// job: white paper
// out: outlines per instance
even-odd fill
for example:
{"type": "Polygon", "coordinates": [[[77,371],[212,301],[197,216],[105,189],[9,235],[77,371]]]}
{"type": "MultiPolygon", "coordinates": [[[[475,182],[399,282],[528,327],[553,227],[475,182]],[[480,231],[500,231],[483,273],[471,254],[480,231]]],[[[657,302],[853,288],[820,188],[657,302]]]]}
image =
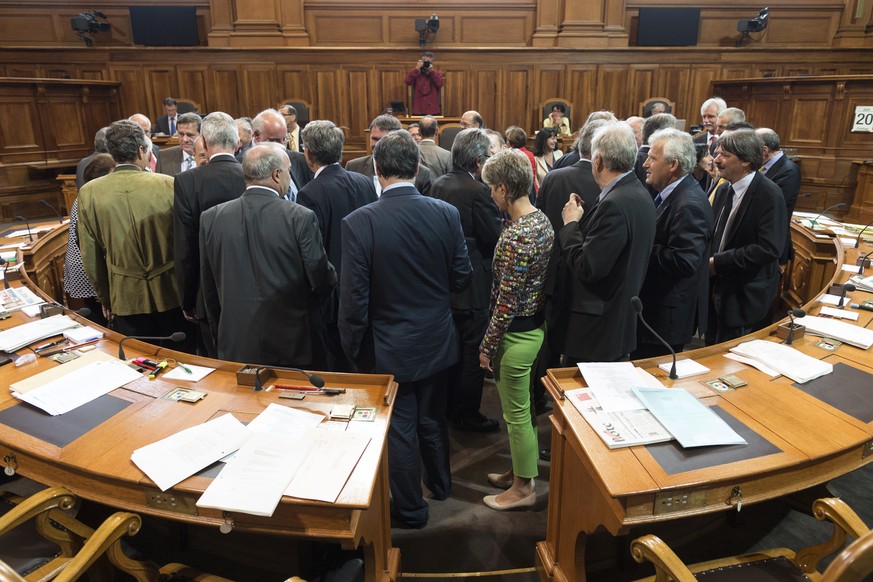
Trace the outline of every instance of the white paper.
{"type": "Polygon", "coordinates": [[[853,265],[844,263],[841,268],[841,270],[847,272],[856,274],[860,273],[860,265],[853,265]]]}
{"type": "Polygon", "coordinates": [[[648,373],[640,374],[641,370],[637,368],[630,362],[598,362],[594,363],[577,363],[587,385],[591,388],[603,411],[608,413],[645,408],[633,392],[632,388],[643,386],[663,388],[662,384],[655,378],[648,373]]]}
{"type": "Polygon", "coordinates": [[[313,429],[306,433],[311,446],[305,461],[299,468],[285,492],[286,495],[304,499],[318,500],[332,503],[335,502],[371,439],[367,436],[362,434],[313,429]]]}
{"type": "Polygon", "coordinates": [[[842,309],[838,309],[830,307],[823,307],[820,311],[820,315],[826,315],[840,319],[846,319],[854,321],[858,320],[860,314],[856,311],[850,311],[842,309]]]}
{"type": "Polygon", "coordinates": [[[610,449],[662,442],[672,440],[672,436],[654,416],[646,409],[609,413],[605,413],[590,388],[582,388],[568,391],[564,395],[582,415],[592,428],[610,449]]]}
{"type": "Polygon", "coordinates": [[[790,346],[766,340],[751,340],[730,348],[731,352],[759,361],[797,382],[804,383],[813,379],[832,373],[833,365],[827,362],[809,356],[790,346]]]}
{"type": "MultiPolygon", "coordinates": [[[[37,317],[40,312],[40,305],[31,305],[33,306],[22,307],[21,312],[30,317],[37,317]]],[[[0,279],[2,279],[2,272],[0,272],[0,279]]]]}
{"type": "MultiPolygon", "coordinates": [[[[855,238],[851,238],[839,237],[839,239],[842,244],[845,248],[854,248],[856,240],[855,238]]],[[[831,229],[833,230],[836,232],[836,229],[831,229]]],[[[841,233],[836,233],[838,234],[843,234],[841,233]]]]}
{"type": "Polygon", "coordinates": [[[179,380],[197,382],[202,379],[215,370],[215,368],[206,367],[189,364],[184,364],[187,368],[191,370],[191,374],[186,373],[182,367],[177,364],[173,369],[162,376],[163,379],[179,380]]]}
{"type": "Polygon", "coordinates": [[[651,412],[677,440],[685,448],[716,445],[724,445],[747,444],[744,439],[716,414],[687,391],[678,388],[670,389],[636,388],[635,392],[651,412]]]}
{"type": "Polygon", "coordinates": [[[244,425],[230,413],[201,424],[194,426],[134,451],[131,459],[163,492],[241,447],[249,436],[244,425]]]}
{"type": "Polygon", "coordinates": [[[283,438],[295,438],[300,437],[310,429],[316,427],[324,420],[324,416],[312,413],[275,403],[271,403],[268,407],[261,412],[256,418],[247,425],[247,430],[253,433],[263,433],[283,438]]]}
{"type": "Polygon", "coordinates": [[[60,415],[85,404],[109,392],[141,377],[139,373],[120,361],[111,360],[103,362],[96,362],[72,372],[25,393],[13,393],[16,397],[53,415],[60,415]]]}
{"type": "MultiPolygon", "coordinates": [[[[679,379],[695,375],[703,374],[709,372],[710,369],[691,359],[684,359],[676,361],[676,374],[679,379]]],[[[659,368],[669,373],[672,368],[672,362],[661,364],[660,363],[659,368]]]]}
{"type": "MultiPolygon", "coordinates": [[[[841,302],[841,299],[839,295],[824,294],[818,298],[819,302],[829,305],[839,307],[841,302]]],[[[848,304],[850,300],[848,294],[842,299],[843,306],[844,305],[848,304]]]]}
{"type": "Polygon", "coordinates": [[[32,343],[46,338],[61,334],[64,330],[81,325],[64,314],[50,317],[29,322],[0,332],[0,350],[12,352],[32,343]]]}
{"type": "Polygon", "coordinates": [[[763,363],[750,358],[745,357],[738,354],[728,352],[723,354],[724,357],[753,367],[765,374],[773,378],[780,376],[780,372],[770,367],[763,363]]]}
{"type": "Polygon", "coordinates": [[[796,322],[806,326],[806,332],[810,334],[839,340],[843,342],[866,350],[873,345],[873,331],[848,323],[832,319],[807,315],[802,318],[796,318],[796,322]]]}
{"type": "Polygon", "coordinates": [[[211,508],[262,516],[271,516],[289,483],[308,453],[309,447],[299,439],[290,437],[278,438],[267,433],[256,433],[251,436],[205,491],[195,504],[199,507],[211,508]]]}
{"type": "Polygon", "coordinates": [[[10,232],[5,235],[6,238],[25,237],[38,233],[51,231],[55,227],[47,226],[45,227],[33,227],[28,231],[27,229],[23,229],[17,230],[10,232]]]}

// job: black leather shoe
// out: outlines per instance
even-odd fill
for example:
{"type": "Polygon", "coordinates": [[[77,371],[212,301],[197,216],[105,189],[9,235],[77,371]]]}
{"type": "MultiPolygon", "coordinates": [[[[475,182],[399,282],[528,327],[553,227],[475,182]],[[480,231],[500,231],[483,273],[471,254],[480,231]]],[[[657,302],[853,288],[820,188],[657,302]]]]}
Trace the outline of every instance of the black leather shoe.
{"type": "Polygon", "coordinates": [[[539,458],[544,461],[549,462],[551,461],[551,453],[550,449],[543,449],[539,451],[539,458]]]}
{"type": "Polygon", "coordinates": [[[456,417],[453,423],[455,428],[459,430],[472,432],[485,433],[495,432],[499,430],[499,425],[498,421],[486,417],[480,413],[470,417],[456,417]]]}

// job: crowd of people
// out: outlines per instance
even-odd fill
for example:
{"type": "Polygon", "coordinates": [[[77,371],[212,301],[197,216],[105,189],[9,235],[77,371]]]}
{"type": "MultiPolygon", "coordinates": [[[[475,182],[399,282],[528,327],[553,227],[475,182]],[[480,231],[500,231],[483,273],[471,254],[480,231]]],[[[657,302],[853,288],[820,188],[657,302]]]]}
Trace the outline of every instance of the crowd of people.
{"type": "Polygon", "coordinates": [[[448,427],[477,432],[497,432],[500,423],[479,412],[486,373],[494,376],[510,443],[511,468],[482,477],[502,491],[483,500],[495,510],[531,508],[535,502],[538,453],[534,411],[544,396],[536,381],[549,366],[656,356],[683,349],[697,333],[709,343],[733,339],[771,323],[781,270],[791,255],[788,221],[799,191],[800,169],[783,154],[776,131],[751,126],[741,111],[714,97],[701,106],[703,129],[697,137],[673,127],[677,119],[667,112],[619,121],[610,111],[593,112],[578,130],[571,150],[562,155],[556,139],[569,125],[564,109],[555,108],[528,152],[526,131],[514,125],[501,132],[488,129],[478,111],[466,111],[450,152],[437,146],[438,119],[427,114],[407,132],[396,117],[380,114],[369,126],[372,155],[342,163],[344,132],[324,119],[299,126],[291,105],[238,120],[223,112],[178,114],[171,98],[156,125],[162,133],[178,135],[179,146],[156,149],[149,119],[138,113],[98,131],[93,154],[80,163],[81,187],[71,218],[65,277],[65,291],[92,304],[94,317],[125,335],[161,337],[185,330],[188,341],[176,349],[249,364],[393,374],[399,385],[387,440],[393,517],[411,527],[423,527],[429,518],[422,482],[435,501],[451,495],[448,427]],[[640,325],[631,300],[637,296],[656,335],[640,325]]]}

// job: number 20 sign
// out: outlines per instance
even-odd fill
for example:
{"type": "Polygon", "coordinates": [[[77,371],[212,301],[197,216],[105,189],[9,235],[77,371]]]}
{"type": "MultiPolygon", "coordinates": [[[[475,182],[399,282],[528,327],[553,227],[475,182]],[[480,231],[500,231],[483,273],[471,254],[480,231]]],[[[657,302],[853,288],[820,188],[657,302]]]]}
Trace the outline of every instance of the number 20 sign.
{"type": "Polygon", "coordinates": [[[862,132],[873,133],[873,106],[856,106],[853,119],[852,132],[862,132]]]}

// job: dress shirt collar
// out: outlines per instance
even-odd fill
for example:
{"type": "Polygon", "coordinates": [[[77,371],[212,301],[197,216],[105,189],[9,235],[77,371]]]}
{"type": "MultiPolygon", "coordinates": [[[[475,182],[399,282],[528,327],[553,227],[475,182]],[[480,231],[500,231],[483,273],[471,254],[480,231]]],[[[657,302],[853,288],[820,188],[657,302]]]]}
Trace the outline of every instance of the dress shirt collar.
{"type": "Polygon", "coordinates": [[[129,163],[120,163],[122,164],[117,164],[113,171],[123,170],[127,170],[132,171],[132,170],[143,171],[141,167],[135,164],[129,163]]]}
{"type": "Polygon", "coordinates": [[[330,164],[327,166],[322,166],[316,171],[314,175],[313,180],[317,178],[321,174],[324,169],[330,166],[337,166],[340,164],[336,163],[332,163],[334,164],[330,164]]]}
{"type": "Polygon", "coordinates": [[[401,181],[403,182],[397,182],[387,187],[382,190],[382,195],[392,190],[400,188],[414,188],[414,184],[411,182],[401,181]]]}
{"type": "Polygon", "coordinates": [[[256,185],[251,185],[246,187],[246,192],[253,189],[262,189],[267,190],[273,193],[278,197],[276,198],[281,198],[280,194],[274,189],[266,186],[256,185]]]}
{"type": "Polygon", "coordinates": [[[427,138],[421,140],[420,144],[428,143],[431,144],[435,144],[435,140],[433,139],[427,138]]]}
{"type": "Polygon", "coordinates": [[[658,194],[661,198],[663,204],[679,184],[686,177],[684,176],[670,183],[658,194]]]}
{"type": "Polygon", "coordinates": [[[757,172],[751,172],[736,182],[731,184],[733,188],[735,197],[734,201],[735,203],[739,201],[750,185],[756,173],[757,172]]]}
{"type": "Polygon", "coordinates": [[[224,152],[217,152],[219,153],[212,154],[209,158],[210,163],[213,159],[214,159],[220,156],[224,156],[235,160],[235,158],[233,154],[224,152]]]}
{"type": "Polygon", "coordinates": [[[618,176],[608,183],[603,189],[598,197],[598,202],[602,201],[609,193],[615,186],[616,184],[626,176],[632,173],[631,171],[622,174],[618,176]]]}
{"type": "Polygon", "coordinates": [[[772,167],[777,162],[781,159],[784,154],[781,150],[775,153],[762,167],[762,173],[766,174],[772,167]]]}

